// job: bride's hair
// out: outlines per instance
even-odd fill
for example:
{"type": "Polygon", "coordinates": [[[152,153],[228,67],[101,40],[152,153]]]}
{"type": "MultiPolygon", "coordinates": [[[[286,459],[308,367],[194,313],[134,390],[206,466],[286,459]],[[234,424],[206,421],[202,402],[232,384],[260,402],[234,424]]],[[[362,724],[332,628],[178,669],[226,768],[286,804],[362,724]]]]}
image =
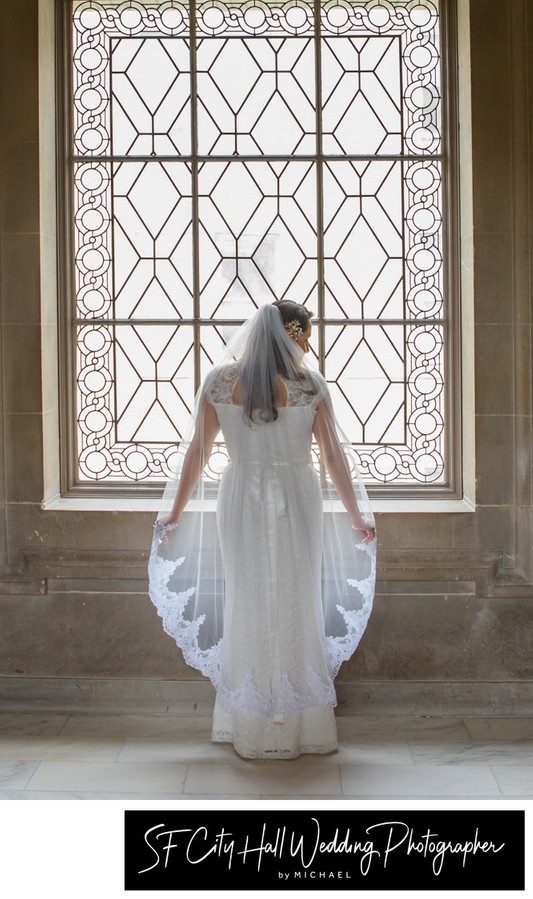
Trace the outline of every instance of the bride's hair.
{"type": "MultiPolygon", "coordinates": [[[[287,299],[273,302],[272,305],[279,309],[285,330],[289,333],[286,327],[290,322],[297,322],[303,333],[307,330],[313,314],[304,306],[287,299]]],[[[274,344],[274,350],[276,358],[276,366],[278,374],[288,380],[301,377],[301,373],[298,366],[290,371],[287,370],[284,354],[274,344]]]]}
{"type": "Polygon", "coordinates": [[[250,425],[255,420],[266,422],[276,421],[278,417],[278,407],[282,401],[279,377],[289,380],[298,380],[304,383],[304,388],[314,393],[314,384],[303,359],[303,351],[289,335],[285,325],[296,321],[304,333],[307,329],[312,315],[304,306],[288,300],[281,300],[259,309],[246,330],[245,349],[241,358],[240,382],[241,386],[241,401],[245,416],[250,425]]]}
{"type": "Polygon", "coordinates": [[[296,320],[299,324],[303,332],[307,330],[309,323],[312,318],[314,313],[310,311],[304,306],[288,299],[284,299],[275,302],[272,304],[280,310],[284,325],[296,320]]]}

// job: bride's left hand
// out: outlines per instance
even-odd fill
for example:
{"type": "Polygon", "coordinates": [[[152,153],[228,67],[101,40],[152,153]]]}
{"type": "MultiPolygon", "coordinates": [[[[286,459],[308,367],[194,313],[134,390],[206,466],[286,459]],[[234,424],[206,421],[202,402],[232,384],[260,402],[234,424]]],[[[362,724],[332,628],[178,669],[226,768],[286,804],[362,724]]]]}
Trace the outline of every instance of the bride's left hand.
{"type": "Polygon", "coordinates": [[[375,538],[376,534],[374,526],[367,527],[363,527],[356,525],[352,524],[353,529],[359,532],[363,535],[362,543],[367,544],[372,542],[375,538]]]}
{"type": "Polygon", "coordinates": [[[176,525],[178,523],[179,517],[174,515],[170,513],[158,520],[156,523],[164,527],[168,527],[176,525]]]}

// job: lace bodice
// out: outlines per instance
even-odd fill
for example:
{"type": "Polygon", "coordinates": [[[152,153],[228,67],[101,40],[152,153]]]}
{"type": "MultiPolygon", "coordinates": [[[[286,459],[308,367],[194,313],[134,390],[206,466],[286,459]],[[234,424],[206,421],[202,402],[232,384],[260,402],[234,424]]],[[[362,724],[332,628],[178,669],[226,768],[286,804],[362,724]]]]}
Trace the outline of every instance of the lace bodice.
{"type": "Polygon", "coordinates": [[[242,405],[232,402],[233,392],[239,377],[239,366],[235,364],[215,370],[206,383],[206,397],[215,407],[230,460],[264,465],[306,465],[310,463],[313,424],[316,404],[322,395],[318,385],[315,393],[310,393],[308,387],[297,382],[284,380],[287,390],[287,405],[278,407],[277,421],[268,423],[259,422],[251,424],[244,419],[242,405]]]}
{"type": "MultiPolygon", "coordinates": [[[[205,383],[206,397],[213,404],[232,404],[233,393],[239,377],[239,366],[237,362],[214,369],[207,378],[205,383]]],[[[321,382],[325,383],[323,377],[317,372],[313,372],[313,376],[316,386],[316,391],[312,393],[298,381],[282,379],[287,391],[287,406],[309,406],[314,407],[322,395],[321,382]]]]}

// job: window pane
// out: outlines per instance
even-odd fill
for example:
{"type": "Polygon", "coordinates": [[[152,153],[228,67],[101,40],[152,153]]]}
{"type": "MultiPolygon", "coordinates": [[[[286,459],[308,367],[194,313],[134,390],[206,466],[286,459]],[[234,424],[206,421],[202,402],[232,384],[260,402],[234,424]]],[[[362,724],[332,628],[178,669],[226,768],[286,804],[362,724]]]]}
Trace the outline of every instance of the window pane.
{"type": "Polygon", "coordinates": [[[191,144],[190,117],[189,19],[187,2],[155,3],[148,10],[138,3],[134,5],[103,0],[103,2],[73,2],[74,86],[74,152],[83,156],[119,155],[178,154],[190,153],[191,144]]]}
{"type": "Polygon", "coordinates": [[[419,0],[415,3],[393,0],[384,4],[355,0],[351,2],[321,3],[322,55],[322,101],[324,108],[324,151],[328,153],[381,154],[437,154],[441,153],[440,50],[438,0],[419,0]]]}
{"type": "Polygon", "coordinates": [[[311,38],[270,39],[255,38],[206,39],[198,46],[198,87],[199,153],[272,155],[315,152],[315,111],[314,44],[311,38]]]}
{"type": "Polygon", "coordinates": [[[74,216],[75,220],[74,239],[75,266],[74,270],[77,305],[77,313],[80,318],[100,318],[113,316],[112,262],[113,256],[112,226],[111,175],[110,165],[102,162],[86,162],[74,165],[74,216]]]}
{"type": "Polygon", "coordinates": [[[326,375],[342,428],[352,439],[358,451],[363,475],[374,482],[412,484],[441,482],[444,475],[444,418],[443,327],[435,325],[365,324],[330,325],[326,330],[326,375]]]}
{"type": "Polygon", "coordinates": [[[176,36],[172,38],[116,38],[111,41],[110,75],[112,88],[110,113],[111,117],[113,150],[116,155],[178,155],[191,153],[190,116],[190,65],[189,42],[176,36]]]}
{"type": "Polygon", "coordinates": [[[325,318],[404,319],[432,319],[442,316],[443,301],[441,162],[405,162],[366,160],[362,161],[329,162],[324,165],[324,246],[325,318]]]}
{"type": "Polygon", "coordinates": [[[403,318],[403,191],[401,162],[364,160],[360,162],[330,162],[324,166],[324,198],[325,313],[327,318],[403,318]]]}
{"type": "Polygon", "coordinates": [[[128,160],[114,166],[113,190],[115,265],[115,316],[120,319],[129,318],[154,319],[191,318],[193,313],[192,278],[192,190],[190,165],[181,162],[133,161],[128,160]]]}
{"type": "Polygon", "coordinates": [[[245,319],[263,302],[272,302],[282,296],[298,297],[299,302],[313,301],[317,280],[316,261],[317,238],[316,229],[316,173],[314,164],[299,162],[231,162],[227,163],[207,162],[200,167],[198,184],[200,232],[199,256],[202,317],[245,319]]]}
{"type": "Polygon", "coordinates": [[[136,481],[169,476],[174,455],[187,425],[194,403],[194,377],[193,330],[191,326],[161,325],[91,325],[80,327],[78,338],[78,396],[80,443],[80,478],[88,480],[136,481]]]}
{"type": "Polygon", "coordinates": [[[402,124],[401,83],[398,77],[400,67],[401,43],[398,37],[378,37],[363,38],[344,37],[328,38],[322,41],[322,88],[324,152],[360,155],[397,154],[402,152],[402,124]]]}

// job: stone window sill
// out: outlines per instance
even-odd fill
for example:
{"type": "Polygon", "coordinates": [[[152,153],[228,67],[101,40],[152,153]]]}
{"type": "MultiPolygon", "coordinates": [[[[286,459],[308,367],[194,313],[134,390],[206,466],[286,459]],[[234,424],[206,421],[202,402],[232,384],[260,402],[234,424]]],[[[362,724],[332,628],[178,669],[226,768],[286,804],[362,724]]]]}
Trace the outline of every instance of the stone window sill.
{"type": "MultiPolygon", "coordinates": [[[[159,500],[152,497],[143,498],[125,497],[57,497],[41,504],[42,509],[46,511],[107,511],[120,512],[124,511],[157,513],[160,507],[159,500]]],[[[408,499],[396,498],[371,500],[373,511],[378,514],[389,513],[475,513],[475,505],[467,499],[432,498],[408,499]]],[[[206,509],[214,511],[216,504],[214,500],[209,500],[204,503],[206,509]]],[[[338,507],[338,511],[344,511],[341,502],[335,502],[334,507],[338,507]]],[[[195,504],[192,500],[187,507],[191,510],[195,508],[195,504]]]]}

